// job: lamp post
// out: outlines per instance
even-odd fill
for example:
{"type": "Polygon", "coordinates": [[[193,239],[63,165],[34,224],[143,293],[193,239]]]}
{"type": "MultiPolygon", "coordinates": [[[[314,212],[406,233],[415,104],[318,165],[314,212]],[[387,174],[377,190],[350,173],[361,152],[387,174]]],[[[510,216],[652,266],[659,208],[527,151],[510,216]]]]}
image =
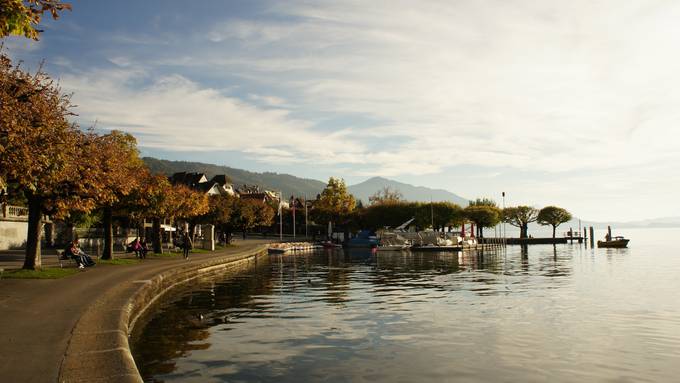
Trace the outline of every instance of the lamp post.
{"type": "MultiPolygon", "coordinates": [[[[506,243],[506,235],[505,220],[503,220],[502,227],[502,232],[504,247],[506,243]]],[[[503,209],[505,209],[505,193],[503,190],[502,195],[502,199],[503,209]]]]}
{"type": "Polygon", "coordinates": [[[279,194],[279,208],[278,206],[279,220],[280,229],[279,231],[280,237],[280,241],[284,240],[283,239],[282,221],[282,205],[283,201],[282,196],[282,191],[280,191],[279,194]]]}

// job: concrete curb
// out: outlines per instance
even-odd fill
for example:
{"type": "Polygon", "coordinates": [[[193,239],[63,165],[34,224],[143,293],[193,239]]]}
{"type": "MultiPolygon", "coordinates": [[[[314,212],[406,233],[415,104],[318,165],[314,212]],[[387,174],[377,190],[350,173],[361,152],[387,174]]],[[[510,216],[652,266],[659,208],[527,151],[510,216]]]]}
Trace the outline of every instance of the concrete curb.
{"type": "Polygon", "coordinates": [[[136,323],[160,298],[178,286],[210,273],[240,270],[257,261],[260,256],[267,255],[266,245],[261,245],[252,249],[233,254],[213,258],[200,262],[179,265],[173,264],[146,279],[128,281],[105,292],[94,302],[80,318],[73,329],[66,353],[61,364],[58,381],[67,383],[80,382],[143,382],[130,350],[129,337],[136,323]]]}

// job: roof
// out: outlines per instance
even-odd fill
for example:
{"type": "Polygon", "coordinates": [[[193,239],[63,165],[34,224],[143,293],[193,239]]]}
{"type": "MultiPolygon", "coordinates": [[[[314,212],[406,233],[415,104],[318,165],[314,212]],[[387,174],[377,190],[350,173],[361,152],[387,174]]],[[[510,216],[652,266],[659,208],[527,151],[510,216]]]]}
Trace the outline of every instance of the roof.
{"type": "Polygon", "coordinates": [[[222,186],[227,184],[231,184],[231,180],[227,175],[221,174],[223,175],[215,175],[210,181],[218,184],[222,186]]]}
{"type": "Polygon", "coordinates": [[[204,173],[195,173],[179,172],[173,174],[169,179],[172,184],[182,184],[191,187],[196,187],[200,184],[208,182],[204,173]]]}
{"type": "Polygon", "coordinates": [[[267,195],[264,193],[246,193],[240,195],[241,199],[248,199],[265,200],[267,199],[267,195]]]}

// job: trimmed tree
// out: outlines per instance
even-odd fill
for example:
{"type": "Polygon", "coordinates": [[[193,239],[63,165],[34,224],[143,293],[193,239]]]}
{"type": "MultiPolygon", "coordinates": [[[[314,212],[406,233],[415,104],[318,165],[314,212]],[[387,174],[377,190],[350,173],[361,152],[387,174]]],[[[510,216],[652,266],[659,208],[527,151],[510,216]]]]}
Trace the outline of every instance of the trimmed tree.
{"type": "Polygon", "coordinates": [[[474,222],[477,227],[477,235],[479,238],[483,238],[483,229],[496,226],[501,220],[502,213],[493,200],[487,199],[478,199],[474,201],[470,201],[470,204],[464,210],[464,215],[469,221],[474,222]]]}
{"type": "Polygon", "coordinates": [[[538,217],[538,210],[529,206],[519,206],[515,207],[508,207],[502,210],[502,220],[513,226],[520,228],[520,238],[528,238],[528,224],[532,222],[536,222],[538,217]]]}
{"type": "Polygon", "coordinates": [[[551,225],[553,229],[552,235],[554,239],[556,235],[556,229],[560,224],[568,222],[572,219],[572,215],[566,210],[562,208],[554,206],[547,206],[540,210],[537,218],[537,222],[542,225],[551,225]]]}

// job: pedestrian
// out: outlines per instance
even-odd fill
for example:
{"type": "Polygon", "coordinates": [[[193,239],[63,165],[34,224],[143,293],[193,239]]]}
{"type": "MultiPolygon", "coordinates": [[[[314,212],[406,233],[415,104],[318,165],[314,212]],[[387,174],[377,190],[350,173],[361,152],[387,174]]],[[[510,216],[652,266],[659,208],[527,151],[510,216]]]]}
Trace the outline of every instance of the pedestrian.
{"type": "Polygon", "coordinates": [[[140,257],[141,259],[145,259],[147,254],[149,250],[148,245],[145,239],[142,239],[140,242],[140,257]]]}
{"type": "Polygon", "coordinates": [[[188,259],[190,251],[193,247],[193,244],[191,239],[188,233],[186,231],[183,235],[183,239],[182,244],[183,254],[185,259],[188,259]]]}

